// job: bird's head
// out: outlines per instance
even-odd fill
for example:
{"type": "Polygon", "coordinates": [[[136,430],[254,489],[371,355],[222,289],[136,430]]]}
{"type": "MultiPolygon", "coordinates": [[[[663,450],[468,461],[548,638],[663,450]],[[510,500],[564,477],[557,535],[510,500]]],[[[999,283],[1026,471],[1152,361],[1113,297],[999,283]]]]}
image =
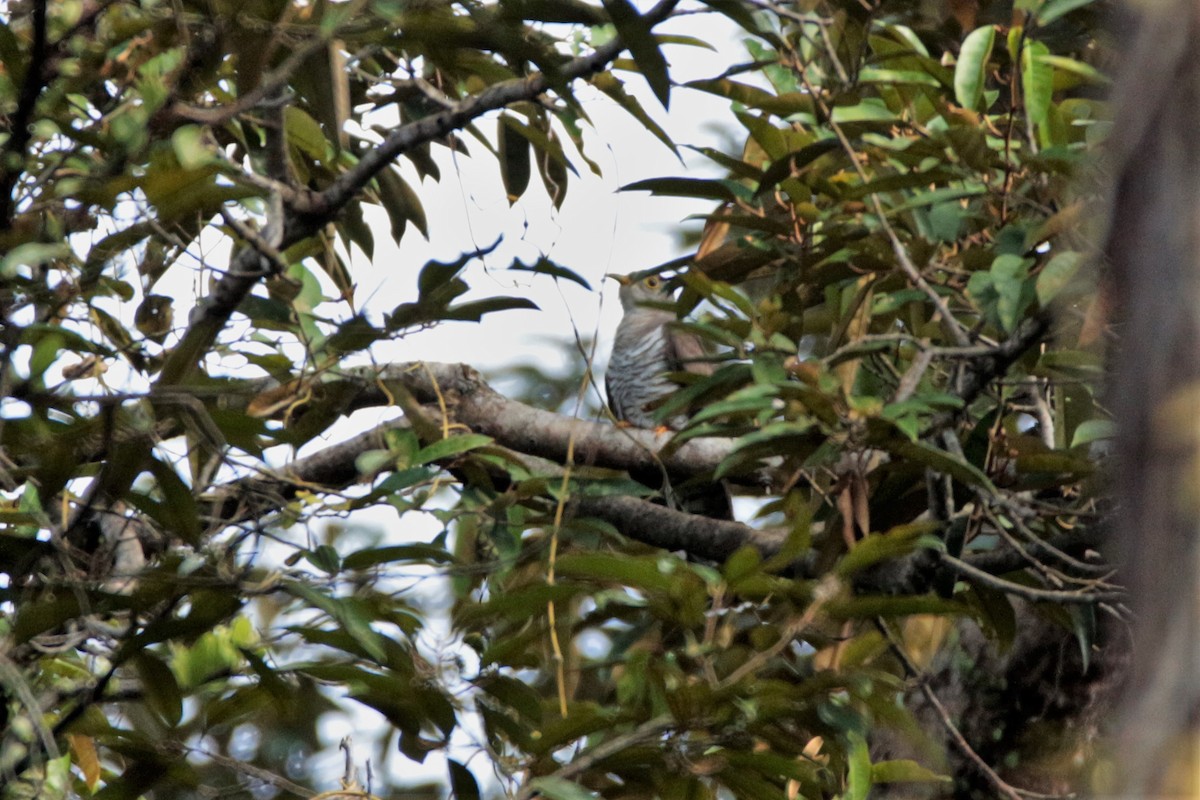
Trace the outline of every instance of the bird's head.
{"type": "Polygon", "coordinates": [[[623,309],[628,312],[640,307],[658,307],[673,304],[673,297],[667,281],[657,274],[648,274],[637,272],[626,275],[612,274],[605,275],[620,283],[619,296],[623,309]]]}

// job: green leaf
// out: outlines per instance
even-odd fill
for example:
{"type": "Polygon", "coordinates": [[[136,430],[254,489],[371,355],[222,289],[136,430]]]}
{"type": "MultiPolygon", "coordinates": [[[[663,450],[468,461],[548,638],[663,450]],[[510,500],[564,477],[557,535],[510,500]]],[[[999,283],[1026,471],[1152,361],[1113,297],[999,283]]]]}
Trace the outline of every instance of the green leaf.
{"type": "Polygon", "coordinates": [[[349,570],[363,570],[382,564],[404,561],[421,563],[428,562],[443,564],[454,563],[455,557],[443,547],[427,544],[407,544],[365,549],[347,555],[342,561],[342,568],[349,570]]]}
{"type": "Polygon", "coordinates": [[[537,789],[537,794],[553,800],[595,800],[596,795],[573,782],[553,776],[549,776],[534,779],[530,784],[530,789],[537,789]]]}
{"type": "Polygon", "coordinates": [[[522,271],[548,275],[553,277],[570,281],[578,284],[588,291],[592,290],[590,283],[577,273],[552,261],[545,256],[541,256],[533,264],[527,265],[515,259],[509,269],[513,271],[522,271]]]}
{"type": "Polygon", "coordinates": [[[328,156],[329,148],[327,141],[319,123],[303,110],[293,105],[287,105],[284,110],[284,126],[288,143],[319,163],[323,163],[328,156]]]}
{"type": "Polygon", "coordinates": [[[396,169],[389,167],[376,175],[379,198],[389,217],[393,240],[399,244],[405,230],[407,222],[412,222],[426,239],[428,239],[428,226],[426,216],[418,195],[396,169]]]}
{"type": "Polygon", "coordinates": [[[516,202],[527,189],[531,175],[531,146],[529,141],[516,127],[508,124],[511,115],[503,114],[498,119],[497,146],[502,180],[510,205],[516,202]]]}
{"type": "Polygon", "coordinates": [[[300,581],[286,580],[281,584],[284,589],[294,596],[325,612],[332,617],[349,636],[372,658],[381,663],[387,660],[382,637],[372,629],[370,620],[359,603],[355,602],[353,598],[336,598],[300,581]]]}
{"type": "Polygon", "coordinates": [[[958,103],[965,108],[976,111],[982,111],[981,102],[986,81],[989,63],[995,39],[995,29],[991,24],[973,30],[963,41],[955,67],[954,80],[955,97],[958,103]]]}
{"type": "Polygon", "coordinates": [[[355,458],[355,466],[358,473],[364,476],[374,475],[392,465],[395,461],[394,455],[387,450],[378,449],[362,451],[355,458]]]}
{"type": "Polygon", "coordinates": [[[335,575],[341,570],[341,562],[340,557],[335,548],[327,544],[321,544],[314,550],[306,551],[305,556],[306,560],[327,574],[335,575]]]}
{"type": "Polygon", "coordinates": [[[980,487],[992,492],[996,491],[990,479],[977,467],[947,452],[922,441],[899,440],[888,437],[872,437],[879,447],[889,451],[899,458],[914,461],[943,474],[947,474],[966,485],[980,487]]]}
{"type": "Polygon", "coordinates": [[[197,125],[185,125],[176,129],[171,136],[171,142],[176,158],[184,169],[195,169],[213,161],[215,157],[213,153],[206,143],[204,129],[197,125]]]}
{"type": "Polygon", "coordinates": [[[493,297],[450,306],[439,317],[443,320],[452,320],[478,322],[485,314],[509,310],[540,310],[536,303],[526,298],[510,297],[493,297]]]}
{"type": "Polygon", "coordinates": [[[342,355],[357,352],[365,349],[386,335],[384,331],[373,326],[363,315],[359,314],[352,317],[339,325],[336,331],[327,338],[324,344],[326,352],[342,355]]]}
{"type": "Polygon", "coordinates": [[[840,124],[877,122],[882,123],[890,123],[898,120],[896,115],[881,99],[869,97],[854,105],[842,106],[835,106],[831,115],[833,122],[840,124]]]}
{"type": "Polygon", "coordinates": [[[745,545],[729,556],[722,569],[725,579],[729,584],[734,585],[739,581],[748,576],[761,571],[762,561],[762,556],[759,550],[751,545],[745,545]]]}
{"type": "Polygon", "coordinates": [[[888,783],[923,783],[928,782],[949,784],[953,782],[951,777],[934,772],[912,760],[904,759],[877,762],[871,765],[871,782],[875,784],[888,783]]]}
{"type": "Polygon", "coordinates": [[[764,170],[758,181],[758,187],[755,191],[755,198],[774,188],[780,181],[792,176],[800,170],[827,153],[839,150],[841,146],[839,141],[835,138],[828,138],[806,146],[772,162],[770,166],[764,170]]]}
{"type": "Polygon", "coordinates": [[[27,242],[16,246],[6,252],[0,260],[0,277],[11,278],[15,276],[18,266],[39,266],[46,263],[70,257],[71,253],[70,246],[64,243],[49,243],[27,242]]]}
{"type": "Polygon", "coordinates": [[[1042,26],[1049,25],[1061,17],[1075,10],[1092,4],[1096,0],[1048,0],[1034,14],[1042,26]]]}
{"type": "Polygon", "coordinates": [[[156,656],[145,649],[133,657],[133,665],[137,671],[147,705],[170,727],[177,727],[182,717],[182,695],[174,674],[170,668],[156,656]]]}
{"type": "Polygon", "coordinates": [[[993,286],[998,296],[996,310],[1000,324],[1008,331],[1014,330],[1035,297],[1035,291],[1029,280],[1029,267],[1033,264],[1032,260],[1009,254],[1002,254],[994,260],[990,271],[993,286]]]}
{"type": "Polygon", "coordinates": [[[893,85],[898,84],[922,85],[940,88],[942,84],[937,78],[926,72],[914,70],[904,70],[865,68],[859,72],[859,80],[868,83],[877,83],[893,85]]]}
{"type": "Polygon", "coordinates": [[[636,98],[626,92],[621,81],[609,72],[601,72],[592,78],[592,84],[598,88],[618,104],[640,124],[668,147],[678,156],[678,151],[674,142],[662,127],[647,114],[643,107],[636,98]]]}
{"type": "Polygon", "coordinates": [[[847,757],[848,767],[844,800],[866,800],[870,792],[873,777],[868,746],[863,736],[855,732],[848,732],[847,737],[848,746],[847,757]]]}
{"type": "Polygon", "coordinates": [[[481,434],[464,434],[466,435],[453,436],[436,441],[421,449],[414,457],[413,466],[418,466],[449,458],[489,444],[494,441],[491,437],[481,434]]]}
{"type": "Polygon", "coordinates": [[[164,166],[153,166],[138,182],[149,203],[157,208],[160,223],[175,222],[194,214],[213,213],[224,203],[259,195],[261,190],[238,185],[231,185],[221,172],[222,168],[219,164],[213,163],[192,169],[176,168],[164,166]]]}
{"type": "Polygon", "coordinates": [[[1116,426],[1111,420],[1101,419],[1085,420],[1075,428],[1070,447],[1074,448],[1090,444],[1095,441],[1112,438],[1116,432],[1116,426]]]}
{"type": "Polygon", "coordinates": [[[941,548],[941,541],[932,535],[941,528],[941,522],[921,522],[899,526],[881,534],[870,534],[860,541],[837,563],[836,572],[839,576],[847,577],[881,561],[901,557],[921,548],[936,549],[941,548]]]}
{"type": "Polygon", "coordinates": [[[735,190],[731,181],[709,179],[664,177],[660,178],[645,179],[620,187],[619,191],[647,191],[656,196],[689,197],[717,200],[723,202],[733,202],[738,199],[738,194],[735,190]]]}
{"type": "Polygon", "coordinates": [[[190,544],[198,544],[200,539],[199,509],[191,490],[183,481],[173,467],[153,458],[149,462],[149,468],[156,480],[158,490],[163,494],[163,503],[153,503],[153,510],[148,512],[170,533],[179,537],[190,544]]]}
{"type": "Polygon", "coordinates": [[[1096,610],[1093,604],[1070,604],[1067,609],[1072,622],[1073,631],[1080,649],[1082,664],[1082,670],[1086,673],[1089,668],[1092,650],[1096,640],[1097,631],[1096,610]]]}
{"type": "Polygon", "coordinates": [[[651,27],[628,0],[603,0],[603,4],[619,34],[623,45],[629,50],[635,62],[656,96],[666,109],[669,105],[671,83],[668,72],[668,66],[651,31],[651,27]]]}
{"type": "Polygon", "coordinates": [[[1016,615],[1011,598],[1003,592],[976,584],[968,584],[965,598],[976,610],[976,617],[979,623],[987,632],[988,637],[1001,654],[1007,652],[1013,643],[1017,629],[1016,615]]]}
{"type": "Polygon", "coordinates": [[[647,592],[668,592],[678,580],[677,576],[663,570],[658,556],[634,557],[601,553],[573,553],[560,556],[556,568],[559,575],[600,582],[615,582],[647,592]]]}
{"type": "Polygon", "coordinates": [[[784,116],[797,113],[812,113],[814,108],[812,97],[801,93],[775,95],[761,88],[725,78],[707,79],[688,82],[687,87],[714,94],[750,108],[784,116]]]}
{"type": "Polygon", "coordinates": [[[1050,65],[1057,70],[1077,76],[1092,84],[1105,85],[1111,84],[1113,80],[1089,64],[1068,57],[1048,54],[1038,56],[1038,60],[1050,65]]]}
{"type": "Polygon", "coordinates": [[[465,766],[453,759],[447,759],[451,792],[450,796],[458,800],[480,800],[479,787],[473,775],[465,766]]]}
{"type": "Polygon", "coordinates": [[[1041,42],[1026,40],[1021,56],[1021,79],[1026,113],[1030,120],[1040,129],[1047,124],[1049,111],[1053,96],[1053,67],[1043,59],[1049,52],[1047,46],[1041,42]]]}
{"type": "Polygon", "coordinates": [[[521,718],[540,727],[543,719],[541,698],[537,691],[523,681],[503,675],[493,673],[481,677],[476,683],[479,689],[517,713],[521,718]]]}
{"type": "Polygon", "coordinates": [[[1085,258],[1084,254],[1074,251],[1064,251],[1055,254],[1047,264],[1039,271],[1036,281],[1036,293],[1039,304],[1044,308],[1070,282],[1084,262],[1085,258]]]}

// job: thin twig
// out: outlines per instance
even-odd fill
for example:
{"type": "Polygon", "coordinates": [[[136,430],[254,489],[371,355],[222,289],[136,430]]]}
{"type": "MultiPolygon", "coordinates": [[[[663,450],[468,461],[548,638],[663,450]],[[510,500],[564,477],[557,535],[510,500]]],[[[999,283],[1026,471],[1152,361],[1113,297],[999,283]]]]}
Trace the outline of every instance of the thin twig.
{"type": "Polygon", "coordinates": [[[939,561],[957,572],[985,586],[1032,601],[1045,601],[1063,604],[1092,604],[1104,602],[1118,602],[1126,598],[1125,592],[1116,591],[1096,592],[1084,590],[1049,590],[1025,586],[993,575],[966,562],[947,554],[940,554],[939,561]]]}
{"type": "Polygon", "coordinates": [[[222,208],[219,213],[223,220],[241,239],[252,247],[271,266],[266,270],[252,270],[248,272],[240,273],[239,277],[262,277],[281,274],[287,270],[287,265],[281,253],[265,238],[242,221],[233,216],[228,209],[222,208]]]}

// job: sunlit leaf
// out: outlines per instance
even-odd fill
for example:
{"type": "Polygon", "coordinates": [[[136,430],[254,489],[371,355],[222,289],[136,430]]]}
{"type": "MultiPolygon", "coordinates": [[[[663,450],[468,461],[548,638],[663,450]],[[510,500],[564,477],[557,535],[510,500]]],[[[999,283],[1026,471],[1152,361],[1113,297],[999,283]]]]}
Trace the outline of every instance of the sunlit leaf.
{"type": "Polygon", "coordinates": [[[981,106],[992,50],[995,39],[995,28],[991,25],[986,25],[972,31],[963,41],[955,68],[954,87],[956,100],[962,106],[971,110],[984,110],[981,106]]]}
{"type": "Polygon", "coordinates": [[[910,759],[877,762],[871,765],[871,782],[879,784],[884,783],[900,783],[927,782],[948,784],[953,782],[949,776],[939,774],[910,759]]]}

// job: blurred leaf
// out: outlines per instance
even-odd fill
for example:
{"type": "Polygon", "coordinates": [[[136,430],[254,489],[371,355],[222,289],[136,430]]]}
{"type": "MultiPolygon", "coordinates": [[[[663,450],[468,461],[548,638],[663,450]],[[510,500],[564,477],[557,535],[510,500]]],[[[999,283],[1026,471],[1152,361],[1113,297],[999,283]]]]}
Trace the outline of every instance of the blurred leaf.
{"type": "Polygon", "coordinates": [[[536,303],[526,298],[512,297],[493,297],[459,304],[448,307],[441,319],[477,322],[486,314],[509,310],[540,310],[536,303]]]}
{"type": "Polygon", "coordinates": [[[1074,251],[1057,252],[1044,267],[1039,271],[1036,282],[1036,291],[1038,302],[1042,307],[1046,307],[1054,297],[1060,293],[1076,274],[1084,262],[1084,254],[1074,251]]]}
{"type": "Polygon", "coordinates": [[[515,271],[525,271],[539,274],[543,274],[577,283],[585,289],[591,291],[592,287],[586,280],[577,273],[552,261],[543,255],[537,259],[533,264],[527,265],[515,259],[509,269],[515,271]]]}
{"type": "Polygon", "coordinates": [[[846,784],[845,800],[866,800],[869,794],[872,783],[872,767],[867,743],[861,735],[852,732],[847,735],[849,747],[847,755],[848,765],[846,784]]]}
{"type": "Polygon", "coordinates": [[[1094,605],[1088,604],[1070,604],[1067,609],[1072,621],[1073,631],[1080,650],[1083,671],[1085,672],[1089,669],[1093,648],[1096,642],[1097,631],[1096,610],[1094,605]]]}
{"type": "Polygon", "coordinates": [[[102,774],[102,770],[97,751],[94,738],[90,736],[77,734],[66,734],[69,744],[73,761],[83,776],[85,784],[90,791],[94,792],[98,785],[102,774]]]}
{"type": "Polygon", "coordinates": [[[595,795],[577,784],[568,780],[551,776],[534,778],[530,783],[530,788],[536,789],[539,795],[555,800],[594,800],[595,795]]]}
{"type": "Polygon", "coordinates": [[[335,575],[341,570],[341,559],[335,548],[323,543],[316,548],[305,553],[305,559],[328,575],[335,575]]]}
{"type": "Polygon", "coordinates": [[[363,570],[379,565],[400,561],[444,563],[453,563],[454,559],[453,555],[440,546],[422,544],[407,544],[365,549],[347,555],[342,561],[342,567],[348,570],[363,570]]]}
{"type": "Polygon", "coordinates": [[[868,535],[857,543],[838,563],[836,573],[841,576],[846,577],[881,561],[901,557],[921,548],[939,549],[942,545],[932,534],[941,528],[941,524],[937,522],[922,522],[908,524],[891,529],[885,533],[868,535]]]}
{"type": "Polygon", "coordinates": [[[758,181],[758,187],[755,192],[756,197],[772,189],[784,179],[792,176],[817,159],[826,154],[840,150],[841,146],[836,137],[815,142],[772,162],[768,168],[763,171],[758,181]]]}
{"type": "Polygon", "coordinates": [[[180,688],[173,673],[164,662],[150,652],[143,650],[134,657],[133,664],[137,671],[147,704],[161,719],[170,728],[176,727],[180,723],[183,708],[180,688]]]}
{"type": "Polygon", "coordinates": [[[1036,9],[1035,15],[1042,26],[1047,26],[1074,10],[1093,4],[1094,0],[1049,0],[1036,9]]]}
{"type": "Polygon", "coordinates": [[[372,621],[366,614],[364,609],[351,598],[337,598],[299,581],[285,580],[281,585],[284,589],[297,598],[330,615],[372,659],[381,662],[387,660],[382,638],[371,626],[372,621]]]}
{"type": "Polygon", "coordinates": [[[642,591],[668,592],[678,579],[662,571],[658,556],[635,558],[620,554],[593,553],[589,554],[576,553],[562,556],[557,563],[557,570],[560,575],[596,581],[614,581],[642,591]]]}
{"type": "Polygon", "coordinates": [[[1021,68],[1022,88],[1026,112],[1030,120],[1040,129],[1047,124],[1049,111],[1053,96],[1053,67],[1043,59],[1049,52],[1045,44],[1036,41],[1026,40],[1021,56],[1021,68]]]}
{"type": "Polygon", "coordinates": [[[988,72],[989,63],[995,38],[995,28],[991,25],[986,25],[972,31],[963,41],[955,68],[954,81],[955,96],[958,103],[965,108],[978,111],[987,109],[981,108],[981,101],[988,72]]]}
{"type": "Polygon", "coordinates": [[[322,162],[327,158],[329,146],[319,123],[304,111],[296,106],[289,105],[284,108],[284,121],[285,133],[288,143],[317,162],[322,162]]]}
{"type": "Polygon", "coordinates": [[[653,178],[639,181],[620,187],[620,191],[648,191],[657,196],[693,197],[733,203],[737,197],[729,181],[693,178],[653,178]]]}
{"type": "Polygon", "coordinates": [[[646,112],[636,98],[626,92],[621,81],[609,72],[600,72],[592,78],[592,84],[602,91],[619,105],[644,128],[651,133],[678,156],[678,149],[674,142],[666,132],[646,112]]]}
{"type": "Polygon", "coordinates": [[[668,67],[648,24],[628,0],[601,0],[619,34],[623,45],[628,48],[643,75],[656,96],[665,108],[669,105],[671,83],[668,74],[668,67]]]}
{"type": "Polygon", "coordinates": [[[900,760],[882,761],[871,764],[871,782],[875,784],[888,783],[900,783],[929,782],[947,784],[954,782],[949,776],[938,774],[922,766],[913,760],[900,760]]]}
{"type": "Polygon", "coordinates": [[[1090,444],[1096,441],[1111,438],[1115,435],[1116,427],[1112,420],[1098,419],[1094,420],[1087,420],[1078,425],[1074,432],[1070,446],[1074,448],[1090,444]]]}
{"type": "Polygon", "coordinates": [[[413,465],[417,466],[446,459],[473,450],[491,443],[494,441],[491,437],[480,434],[466,434],[448,437],[432,443],[424,447],[414,456],[413,465]]]}
{"type": "Polygon", "coordinates": [[[531,173],[531,147],[529,142],[517,128],[507,123],[509,115],[501,115],[498,119],[497,141],[502,181],[506,191],[510,205],[523,195],[528,185],[531,173]]]}
{"type": "Polygon", "coordinates": [[[476,800],[480,797],[478,785],[472,773],[455,759],[447,759],[449,773],[451,797],[457,800],[476,800]]]}
{"type": "Polygon", "coordinates": [[[426,215],[418,195],[393,167],[380,171],[376,176],[381,201],[389,217],[393,239],[398,244],[404,232],[406,223],[411,221],[427,240],[429,235],[426,215]]]}

